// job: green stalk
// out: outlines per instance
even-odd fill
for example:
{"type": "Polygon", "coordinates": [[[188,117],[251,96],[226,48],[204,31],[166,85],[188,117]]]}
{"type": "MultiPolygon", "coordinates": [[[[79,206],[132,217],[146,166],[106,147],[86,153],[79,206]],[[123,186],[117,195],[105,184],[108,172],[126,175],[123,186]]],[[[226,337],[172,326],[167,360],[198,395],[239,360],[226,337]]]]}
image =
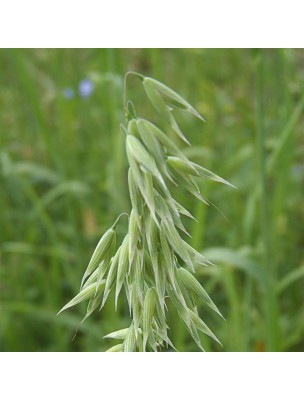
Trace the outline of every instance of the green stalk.
{"type": "Polygon", "coordinates": [[[269,194],[267,188],[266,158],[265,149],[265,127],[264,88],[265,66],[264,51],[260,50],[257,62],[256,70],[257,88],[257,95],[256,99],[257,105],[257,119],[256,142],[257,162],[258,166],[257,183],[257,189],[261,194],[260,204],[261,208],[260,219],[260,230],[263,243],[263,251],[262,262],[266,272],[265,284],[264,288],[265,294],[265,300],[266,334],[266,350],[271,351],[279,351],[277,300],[274,289],[275,285],[275,278],[272,253],[272,247],[271,216],[269,210],[269,194]]]}

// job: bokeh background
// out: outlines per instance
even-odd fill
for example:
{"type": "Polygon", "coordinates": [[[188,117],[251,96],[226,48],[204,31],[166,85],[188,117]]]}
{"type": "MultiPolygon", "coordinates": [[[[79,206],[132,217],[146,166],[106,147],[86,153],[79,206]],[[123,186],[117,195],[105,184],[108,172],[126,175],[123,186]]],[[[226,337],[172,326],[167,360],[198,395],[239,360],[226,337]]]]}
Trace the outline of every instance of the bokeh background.
{"type": "MultiPolygon", "coordinates": [[[[182,191],[174,192],[178,200],[192,212],[199,222],[185,221],[192,236],[190,243],[217,265],[212,268],[199,268],[197,274],[198,278],[225,316],[226,322],[202,310],[203,318],[216,333],[224,348],[203,337],[203,343],[207,351],[304,351],[304,345],[304,116],[304,50],[190,49],[5,49],[0,54],[0,351],[103,351],[112,344],[101,338],[109,332],[129,326],[129,315],[123,296],[115,314],[112,298],[103,310],[94,314],[83,324],[79,325],[85,313],[85,305],[81,304],[57,316],[58,310],[78,292],[81,277],[99,238],[121,212],[130,210],[127,183],[127,163],[124,148],[124,134],[119,131],[123,119],[123,78],[126,71],[132,70],[157,78],[181,94],[206,117],[206,124],[181,113],[178,117],[183,130],[194,146],[185,150],[190,158],[232,182],[239,190],[234,190],[214,183],[202,186],[201,191],[221,210],[201,204],[182,191]]],[[[159,124],[164,124],[150,107],[138,79],[129,78],[127,96],[134,101],[139,114],[159,124]]],[[[169,315],[170,337],[180,351],[198,351],[182,324],[174,315],[169,315]]],[[[121,222],[119,234],[123,235],[126,228],[121,222]]]]}

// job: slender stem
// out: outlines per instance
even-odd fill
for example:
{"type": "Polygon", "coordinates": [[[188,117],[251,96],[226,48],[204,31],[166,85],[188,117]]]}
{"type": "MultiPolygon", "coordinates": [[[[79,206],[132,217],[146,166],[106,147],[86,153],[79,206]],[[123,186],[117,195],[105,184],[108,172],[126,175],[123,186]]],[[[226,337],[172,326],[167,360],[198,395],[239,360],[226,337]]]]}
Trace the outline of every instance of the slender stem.
{"type": "Polygon", "coordinates": [[[120,214],[117,218],[112,226],[113,229],[115,229],[120,219],[123,215],[127,215],[129,220],[129,214],[126,212],[124,212],[120,214]]]}
{"type": "Polygon", "coordinates": [[[265,290],[265,312],[267,324],[266,325],[266,347],[268,351],[273,351],[278,350],[278,338],[277,303],[274,288],[274,275],[272,257],[271,219],[269,208],[269,195],[267,185],[265,138],[264,93],[264,78],[265,74],[264,67],[264,53],[261,49],[257,63],[257,99],[257,123],[256,142],[257,150],[258,172],[258,177],[257,184],[259,187],[261,195],[261,225],[260,225],[263,243],[263,262],[266,274],[265,290]]]}
{"type": "Polygon", "coordinates": [[[129,75],[133,75],[139,77],[142,81],[144,78],[144,76],[143,75],[133,71],[129,71],[125,74],[124,78],[124,82],[123,97],[123,108],[125,109],[127,105],[127,79],[129,75]]]}

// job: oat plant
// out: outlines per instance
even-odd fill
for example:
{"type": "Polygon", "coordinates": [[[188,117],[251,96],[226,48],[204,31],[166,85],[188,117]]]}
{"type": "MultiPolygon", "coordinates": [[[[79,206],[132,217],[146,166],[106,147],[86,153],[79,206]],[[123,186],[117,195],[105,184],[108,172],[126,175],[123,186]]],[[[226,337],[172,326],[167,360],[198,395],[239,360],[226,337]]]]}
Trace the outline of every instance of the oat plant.
{"type": "Polygon", "coordinates": [[[115,332],[110,333],[104,337],[120,341],[108,350],[129,352],[158,351],[169,348],[176,349],[170,339],[170,332],[166,317],[169,302],[175,307],[179,316],[198,347],[203,350],[199,331],[220,342],[198,314],[198,302],[202,301],[213,311],[221,316],[217,307],[195,276],[195,270],[200,265],[207,266],[211,264],[200,252],[190,246],[185,239],[188,234],[182,222],[183,217],[193,218],[190,212],[181,205],[171,196],[170,188],[176,186],[180,190],[186,190],[198,200],[209,204],[200,192],[196,178],[213,180],[231,186],[231,184],[207,169],[189,160],[176,143],[182,141],[190,145],[173,115],[174,109],[181,109],[204,121],[203,117],[185,100],[177,93],[159,81],[130,71],[125,78],[124,100],[126,123],[123,127],[126,139],[126,152],[129,164],[128,177],[128,185],[132,207],[128,220],[128,231],[121,243],[117,243],[116,227],[120,220],[121,215],[100,239],[84,273],[81,284],[80,291],[60,312],[81,302],[88,301],[87,311],[83,321],[96,310],[101,310],[112,292],[114,292],[115,307],[121,291],[125,291],[130,313],[130,326],[115,332]],[[138,117],[133,103],[126,100],[126,79],[131,73],[139,78],[149,101],[157,112],[166,122],[170,130],[176,134],[176,140],[172,140],[168,135],[151,121],[138,117]]]}

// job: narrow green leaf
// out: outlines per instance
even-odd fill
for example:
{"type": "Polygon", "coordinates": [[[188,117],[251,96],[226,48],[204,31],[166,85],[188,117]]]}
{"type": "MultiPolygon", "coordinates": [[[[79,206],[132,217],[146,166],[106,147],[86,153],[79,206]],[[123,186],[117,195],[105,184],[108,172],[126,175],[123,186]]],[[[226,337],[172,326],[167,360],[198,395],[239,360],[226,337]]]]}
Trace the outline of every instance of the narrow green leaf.
{"type": "Polygon", "coordinates": [[[286,289],[292,284],[299,280],[304,279],[304,265],[301,266],[297,268],[295,268],[287,274],[280,280],[276,286],[276,290],[278,294],[282,292],[286,289]]]}

